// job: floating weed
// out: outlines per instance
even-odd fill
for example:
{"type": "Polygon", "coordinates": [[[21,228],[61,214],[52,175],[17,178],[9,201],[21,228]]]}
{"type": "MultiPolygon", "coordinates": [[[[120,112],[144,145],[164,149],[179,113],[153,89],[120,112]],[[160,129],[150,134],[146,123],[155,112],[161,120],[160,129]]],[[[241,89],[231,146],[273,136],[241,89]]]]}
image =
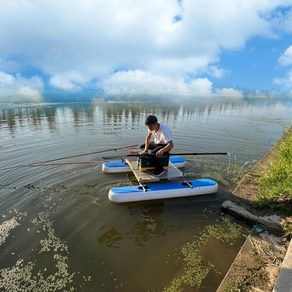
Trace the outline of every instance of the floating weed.
{"type": "Polygon", "coordinates": [[[5,241],[6,239],[9,235],[11,230],[12,230],[19,225],[20,225],[17,221],[15,217],[11,218],[11,219],[4,222],[0,225],[0,245],[2,245],[5,241]]]}
{"type": "Polygon", "coordinates": [[[200,256],[200,247],[201,243],[193,242],[191,242],[184,245],[181,250],[182,257],[184,264],[188,267],[185,271],[184,275],[182,277],[183,283],[191,287],[196,287],[194,286],[200,287],[203,281],[206,277],[211,269],[215,267],[210,263],[205,264],[204,265],[202,256],[200,256]]]}
{"type": "MultiPolygon", "coordinates": [[[[15,214],[12,218],[1,223],[0,228],[0,246],[5,242],[7,238],[10,234],[10,232],[18,226],[20,225],[19,220],[20,222],[24,215],[25,217],[26,215],[26,213],[22,213],[16,210],[13,210],[14,215],[15,214]]],[[[6,216],[2,215],[3,218],[6,218],[4,217],[6,216]]]]}
{"type": "Polygon", "coordinates": [[[40,241],[41,245],[41,249],[38,253],[54,251],[55,252],[68,252],[68,248],[55,234],[55,232],[53,226],[53,222],[49,221],[48,219],[48,215],[44,213],[41,213],[38,218],[33,219],[33,223],[37,225],[41,225],[43,230],[47,233],[47,237],[44,239],[40,241]]]}
{"type": "Polygon", "coordinates": [[[227,218],[223,218],[214,224],[206,227],[204,231],[197,237],[194,240],[183,245],[180,250],[180,260],[182,263],[183,269],[179,275],[174,278],[171,282],[164,290],[166,292],[174,292],[200,288],[204,281],[211,271],[217,272],[215,265],[202,256],[202,250],[208,243],[211,238],[226,244],[233,245],[236,239],[240,237],[242,233],[242,227],[232,222],[227,218]]]}
{"type": "Polygon", "coordinates": [[[1,277],[0,280],[0,288],[6,289],[4,290],[6,291],[37,291],[37,282],[31,278],[32,271],[34,266],[31,262],[26,265],[23,264],[23,260],[18,260],[15,265],[15,267],[2,269],[0,272],[1,277]]]}
{"type": "Polygon", "coordinates": [[[73,185],[68,187],[56,186],[58,187],[47,188],[46,192],[43,193],[44,203],[45,203],[45,207],[49,209],[50,211],[55,212],[57,208],[62,208],[62,205],[69,203],[67,202],[72,202],[76,203],[80,197],[86,197],[86,201],[90,201],[94,207],[99,207],[103,204],[103,200],[102,196],[107,192],[107,186],[103,186],[97,187],[93,184],[79,185],[73,185]]]}
{"type": "MultiPolygon", "coordinates": [[[[72,282],[73,275],[66,274],[66,267],[65,269],[61,267],[55,274],[44,277],[43,272],[45,271],[39,271],[36,276],[33,275],[33,271],[35,267],[35,264],[31,262],[24,264],[23,260],[18,260],[14,267],[10,268],[2,269],[1,271],[0,288],[4,288],[6,292],[7,291],[19,292],[32,291],[65,291],[62,289],[67,288],[66,291],[75,291],[74,287],[68,287],[68,284],[72,282]]],[[[61,263],[59,258],[57,264],[61,263]]]]}
{"type": "Polygon", "coordinates": [[[40,248],[38,253],[43,255],[46,260],[46,264],[49,264],[44,269],[41,257],[38,257],[35,262],[30,261],[26,263],[23,259],[19,259],[13,267],[5,268],[0,270],[0,291],[16,291],[14,292],[22,291],[77,291],[73,284],[75,273],[70,273],[68,265],[68,258],[69,254],[68,247],[56,236],[53,224],[53,222],[49,220],[48,214],[44,213],[40,213],[39,216],[32,221],[38,228],[38,231],[45,234],[45,238],[40,240],[40,248]]]}
{"type": "Polygon", "coordinates": [[[242,233],[242,229],[240,226],[233,223],[229,220],[229,219],[225,218],[221,221],[225,224],[219,228],[215,225],[208,226],[207,228],[208,234],[217,240],[226,243],[233,245],[235,239],[240,237],[241,233],[242,233]]]}

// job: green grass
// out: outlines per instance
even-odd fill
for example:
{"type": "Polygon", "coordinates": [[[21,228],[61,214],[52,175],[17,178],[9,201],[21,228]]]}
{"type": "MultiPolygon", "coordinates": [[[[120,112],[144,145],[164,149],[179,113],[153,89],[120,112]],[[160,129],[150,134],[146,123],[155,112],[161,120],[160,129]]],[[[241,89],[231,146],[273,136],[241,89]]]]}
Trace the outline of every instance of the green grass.
{"type": "Polygon", "coordinates": [[[259,206],[264,206],[274,208],[279,208],[283,210],[288,216],[292,215],[291,207],[292,201],[292,126],[291,128],[286,129],[284,133],[283,138],[276,147],[277,155],[276,159],[272,163],[268,170],[258,181],[260,187],[260,191],[258,194],[259,206]]]}

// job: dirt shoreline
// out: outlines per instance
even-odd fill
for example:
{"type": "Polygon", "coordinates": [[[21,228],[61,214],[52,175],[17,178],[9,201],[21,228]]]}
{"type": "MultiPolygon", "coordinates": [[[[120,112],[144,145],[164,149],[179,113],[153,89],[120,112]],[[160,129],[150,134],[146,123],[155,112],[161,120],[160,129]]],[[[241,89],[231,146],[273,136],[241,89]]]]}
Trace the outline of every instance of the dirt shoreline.
{"type": "Polygon", "coordinates": [[[285,228],[292,222],[291,217],[283,217],[277,211],[269,209],[258,209],[253,206],[257,199],[256,194],[260,188],[256,181],[261,175],[267,171],[277,156],[277,148],[278,142],[243,178],[238,184],[227,201],[222,204],[222,210],[240,218],[254,226],[253,231],[247,238],[225,277],[218,288],[216,292],[237,291],[265,291],[263,292],[273,291],[280,268],[282,262],[286,254],[288,248],[289,242],[288,238],[283,237],[285,228]]]}

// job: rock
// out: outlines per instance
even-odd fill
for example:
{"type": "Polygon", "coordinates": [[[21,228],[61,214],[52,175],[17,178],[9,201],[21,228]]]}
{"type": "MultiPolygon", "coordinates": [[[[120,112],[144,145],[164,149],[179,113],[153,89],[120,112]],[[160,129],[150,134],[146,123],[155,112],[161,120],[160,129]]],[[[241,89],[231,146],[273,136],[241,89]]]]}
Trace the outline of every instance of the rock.
{"type": "Polygon", "coordinates": [[[261,216],[256,215],[247,210],[243,207],[232,201],[228,200],[222,204],[222,208],[227,211],[233,214],[244,218],[248,221],[250,221],[254,223],[258,223],[263,225],[268,229],[270,229],[278,233],[283,233],[283,228],[281,223],[283,220],[283,218],[277,215],[261,216]]]}

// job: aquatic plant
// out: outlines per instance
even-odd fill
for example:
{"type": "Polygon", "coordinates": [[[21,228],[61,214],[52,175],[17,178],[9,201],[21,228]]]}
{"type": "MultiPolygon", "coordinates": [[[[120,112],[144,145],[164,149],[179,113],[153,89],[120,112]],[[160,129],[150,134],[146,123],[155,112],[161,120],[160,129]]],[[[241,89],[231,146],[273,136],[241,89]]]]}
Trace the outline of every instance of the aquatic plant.
{"type": "Polygon", "coordinates": [[[4,222],[0,225],[0,245],[2,245],[5,241],[6,239],[9,235],[11,230],[12,230],[19,225],[20,225],[17,221],[15,217],[11,218],[11,219],[4,222]]]}
{"type": "Polygon", "coordinates": [[[206,227],[204,231],[199,236],[194,238],[194,240],[183,245],[180,250],[180,258],[183,265],[183,271],[176,277],[172,280],[168,287],[163,290],[166,292],[183,291],[184,287],[193,288],[200,288],[205,279],[212,270],[218,273],[215,266],[211,262],[206,260],[201,254],[202,248],[207,245],[207,242],[212,239],[232,245],[242,234],[243,228],[232,222],[227,218],[225,217],[212,225],[206,227]]]}
{"type": "MultiPolygon", "coordinates": [[[[37,261],[18,259],[14,266],[1,269],[0,272],[0,290],[3,291],[52,291],[76,291],[76,288],[73,284],[73,280],[75,273],[70,273],[68,265],[68,256],[69,254],[67,245],[62,242],[60,238],[56,236],[52,221],[50,221],[48,215],[45,213],[40,213],[38,217],[33,220],[33,224],[37,227],[39,232],[46,234],[45,239],[40,239],[40,245],[39,254],[42,254],[46,260],[52,260],[52,269],[50,272],[46,267],[40,269],[41,263],[37,261]]],[[[18,225],[14,222],[13,226],[18,225]]]]}
{"type": "Polygon", "coordinates": [[[226,179],[230,181],[231,183],[235,185],[255,164],[257,160],[247,161],[242,164],[237,161],[237,158],[235,154],[232,156],[230,156],[228,164],[225,169],[225,171],[226,179]]]}

